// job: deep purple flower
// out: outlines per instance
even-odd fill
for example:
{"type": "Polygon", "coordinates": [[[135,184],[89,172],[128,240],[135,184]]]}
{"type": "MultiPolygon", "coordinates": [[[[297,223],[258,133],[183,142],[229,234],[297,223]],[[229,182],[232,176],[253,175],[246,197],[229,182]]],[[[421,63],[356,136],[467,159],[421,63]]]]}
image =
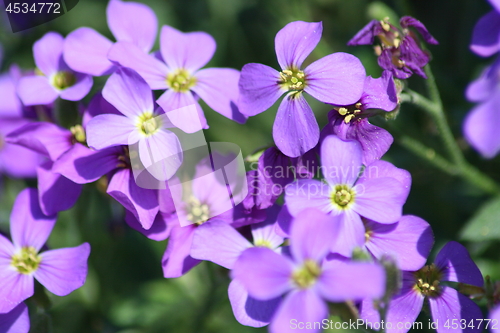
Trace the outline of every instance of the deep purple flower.
{"type": "Polygon", "coordinates": [[[500,152],[500,135],[498,135],[498,129],[500,125],[500,109],[498,106],[500,102],[500,82],[499,78],[500,68],[500,59],[497,59],[494,64],[484,70],[480,77],[471,83],[468,87],[466,93],[467,100],[480,103],[474,107],[467,116],[463,125],[463,130],[465,137],[470,144],[486,158],[492,158],[500,152]]]}
{"type": "Polygon", "coordinates": [[[8,313],[0,313],[0,332],[5,333],[28,333],[30,328],[30,322],[29,318],[28,309],[24,303],[21,303],[8,313]]]}
{"type": "Polygon", "coordinates": [[[355,140],[359,142],[363,150],[363,162],[365,165],[381,158],[387,151],[393,142],[393,138],[390,133],[383,129],[369,123],[368,118],[379,114],[379,111],[373,109],[380,109],[386,111],[391,111],[395,109],[398,103],[396,88],[390,71],[384,71],[381,78],[375,79],[369,76],[365,78],[363,93],[360,99],[354,104],[335,107],[328,115],[329,122],[321,132],[321,138],[323,138],[333,133],[343,140],[355,140]]]}
{"type": "Polygon", "coordinates": [[[291,215],[295,216],[307,207],[314,207],[339,218],[332,223],[338,223],[338,227],[341,231],[341,235],[337,241],[332,243],[331,251],[350,257],[353,249],[365,243],[365,228],[360,217],[363,217],[381,223],[395,223],[401,218],[402,208],[408,195],[411,181],[409,172],[397,168],[385,161],[378,161],[366,166],[361,175],[363,154],[360,144],[356,141],[344,141],[333,135],[325,138],[321,147],[321,158],[322,170],[326,183],[316,180],[299,180],[287,186],[285,194],[285,202],[291,215]]]}
{"type": "Polygon", "coordinates": [[[25,189],[18,196],[14,204],[11,215],[10,227],[13,243],[6,238],[0,235],[0,313],[9,312],[26,299],[32,296],[34,291],[34,278],[53,293],[59,296],[64,296],[81,287],[85,282],[87,271],[87,261],[90,251],[89,243],[85,243],[77,247],[51,250],[40,253],[39,252],[49,236],[55,224],[57,215],[47,216],[42,213],[38,204],[37,193],[35,189],[25,189]]]}
{"type": "Polygon", "coordinates": [[[217,112],[228,118],[241,123],[245,123],[246,119],[238,110],[237,103],[239,93],[238,89],[239,71],[228,68],[213,68],[201,69],[212,57],[216,48],[215,40],[208,33],[200,32],[183,33],[169,26],[162,26],[160,41],[161,60],[140,50],[137,46],[126,42],[120,42],[114,45],[108,55],[111,60],[125,67],[133,68],[143,77],[153,90],[166,90],[157,101],[165,112],[188,107],[194,108],[197,112],[187,113],[177,113],[169,117],[174,125],[186,132],[191,133],[208,127],[205,117],[197,99],[201,98],[207,105],[217,112]]]}
{"type": "Polygon", "coordinates": [[[490,4],[494,7],[494,9],[479,19],[474,28],[470,48],[475,53],[483,57],[488,57],[498,52],[500,48],[500,1],[496,0],[489,0],[490,4]]]}
{"type": "Polygon", "coordinates": [[[103,114],[95,116],[87,125],[87,142],[90,147],[98,149],[121,145],[133,145],[138,144],[138,150],[140,161],[149,172],[160,180],[169,180],[182,163],[182,150],[179,140],[175,134],[167,129],[173,127],[168,118],[155,111],[152,92],[146,82],[134,70],[127,68],[120,68],[108,79],[102,93],[104,98],[123,114],[103,114]]]}
{"type": "Polygon", "coordinates": [[[407,79],[414,73],[426,78],[423,68],[430,60],[430,55],[419,46],[418,38],[409,28],[411,27],[416,29],[427,43],[432,44],[439,44],[421,22],[409,16],[405,16],[400,19],[400,24],[403,30],[400,30],[385,20],[380,21],[374,20],[370,22],[349,41],[347,45],[370,45],[374,43],[375,37],[379,37],[380,45],[375,46],[375,51],[379,57],[378,62],[379,66],[386,70],[391,71],[396,78],[401,79],[407,79]]]}
{"type": "Polygon", "coordinates": [[[415,271],[423,267],[432,248],[434,240],[432,230],[429,224],[419,217],[410,215],[404,215],[398,222],[391,224],[384,224],[378,223],[365,219],[363,221],[365,228],[365,243],[363,247],[375,258],[380,259],[387,256],[392,258],[399,269],[409,271],[415,271]]]}
{"type": "MultiPolygon", "coordinates": [[[[145,53],[150,52],[155,42],[158,27],[156,15],[149,7],[141,3],[133,2],[125,2],[118,0],[110,0],[106,12],[108,25],[112,33],[117,41],[122,41],[129,42],[134,44],[145,53]]],[[[72,32],[66,37],[66,41],[64,47],[64,59],[71,68],[77,71],[95,76],[100,76],[106,74],[110,74],[115,68],[112,62],[108,60],[107,56],[110,49],[113,45],[111,41],[93,29],[86,27],[81,27],[72,32]]]]}
{"type": "MultiPolygon", "coordinates": [[[[291,324],[292,319],[302,322],[320,322],[327,317],[328,311],[326,301],[337,302],[367,298],[372,299],[383,295],[385,287],[385,275],[383,269],[378,265],[371,263],[359,263],[336,260],[326,261],[325,259],[330,249],[332,240],[335,236],[337,226],[331,223],[331,217],[315,209],[308,209],[297,216],[292,226],[290,241],[291,258],[281,255],[266,247],[255,247],[245,250],[235,263],[232,273],[232,277],[241,283],[251,296],[258,300],[270,300],[280,296],[286,294],[273,317],[269,331],[282,333],[295,331],[291,324]],[[370,279],[365,278],[370,275],[370,279]]],[[[317,326],[314,332],[320,332],[317,326]]]]}
{"type": "MultiPolygon", "coordinates": [[[[479,270],[464,247],[457,242],[448,242],[438,254],[434,264],[428,265],[415,272],[403,271],[402,288],[389,304],[386,321],[387,332],[394,333],[407,332],[420,313],[425,299],[429,302],[433,322],[437,324],[437,333],[452,332],[480,332],[485,326],[480,327],[478,320],[483,318],[481,311],[474,302],[451,287],[441,283],[450,281],[479,287],[483,287],[483,278],[479,270]],[[473,320],[474,326],[467,326],[461,330],[462,319],[468,324],[473,320]],[[459,323],[458,328],[448,328],[444,326],[453,327],[452,319],[459,323]]],[[[373,306],[371,301],[366,300],[362,302],[361,318],[371,323],[380,322],[378,312],[373,306]]]]}
{"type": "Polygon", "coordinates": [[[64,38],[59,34],[54,32],[50,32],[45,35],[33,45],[33,50],[35,62],[39,75],[26,76],[21,78],[17,87],[18,94],[24,105],[36,105],[40,104],[44,105],[54,102],[59,97],[66,100],[75,101],[81,100],[90,90],[92,86],[92,77],[88,75],[74,71],[68,67],[63,58],[63,52],[64,38]]]}
{"type": "Polygon", "coordinates": [[[366,74],[360,60],[350,54],[339,52],[328,55],[312,63],[306,69],[301,69],[302,63],[317,45],[321,37],[322,29],[322,22],[312,23],[297,21],[288,24],[277,33],[275,40],[276,53],[281,70],[280,72],[263,64],[251,63],[243,67],[239,83],[240,91],[240,108],[242,113],[248,116],[254,116],[270,108],[282,95],[287,93],[279,106],[273,128],[273,135],[276,146],[286,155],[292,157],[298,157],[313,148],[319,141],[319,127],[311,108],[302,93],[306,92],[321,102],[339,105],[347,105],[357,102],[361,95],[366,74]]]}

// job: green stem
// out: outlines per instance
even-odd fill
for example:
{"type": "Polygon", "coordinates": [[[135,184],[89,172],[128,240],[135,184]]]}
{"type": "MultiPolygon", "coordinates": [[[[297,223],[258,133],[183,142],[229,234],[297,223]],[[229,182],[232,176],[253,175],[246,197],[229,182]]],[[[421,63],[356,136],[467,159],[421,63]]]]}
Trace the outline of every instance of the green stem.
{"type": "Polygon", "coordinates": [[[402,137],[400,143],[405,147],[417,155],[425,159],[441,170],[451,175],[457,175],[486,192],[492,194],[500,194],[500,189],[498,185],[495,181],[478,170],[466,161],[454,137],[447,120],[444,111],[438,88],[431,70],[427,65],[425,69],[428,78],[426,81],[430,99],[425,97],[414,91],[408,89],[401,97],[401,102],[408,102],[413,104],[425,111],[433,118],[450,159],[448,160],[436,154],[432,149],[427,147],[419,142],[406,136],[402,137]]]}

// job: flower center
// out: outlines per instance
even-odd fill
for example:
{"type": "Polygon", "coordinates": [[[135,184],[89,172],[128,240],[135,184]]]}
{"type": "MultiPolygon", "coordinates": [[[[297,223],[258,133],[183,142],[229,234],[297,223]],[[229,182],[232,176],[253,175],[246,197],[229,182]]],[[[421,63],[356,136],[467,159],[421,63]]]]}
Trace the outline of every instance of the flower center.
{"type": "Polygon", "coordinates": [[[208,204],[202,204],[196,197],[192,196],[188,199],[187,206],[187,219],[192,222],[198,225],[202,224],[208,220],[210,216],[209,215],[210,212],[208,204]]]}
{"type": "Polygon", "coordinates": [[[271,244],[268,240],[261,238],[259,239],[255,239],[254,241],[254,245],[257,247],[264,247],[272,249],[272,245],[271,244]]]}
{"type": "Polygon", "coordinates": [[[23,247],[20,252],[21,253],[15,254],[12,258],[11,264],[19,273],[24,274],[30,274],[37,270],[41,262],[41,257],[37,253],[36,249],[33,247],[23,247]]]}
{"type": "Polygon", "coordinates": [[[86,135],[85,131],[81,125],[75,125],[70,128],[70,132],[72,133],[73,139],[74,142],[85,143],[86,141],[86,135]]]}
{"type": "Polygon", "coordinates": [[[435,264],[425,266],[418,271],[414,273],[416,284],[414,285],[414,289],[422,294],[422,295],[432,297],[436,297],[440,295],[441,291],[439,284],[439,282],[442,277],[441,273],[435,264]]]}
{"type": "Polygon", "coordinates": [[[152,112],[145,112],[138,117],[137,126],[139,130],[142,134],[146,136],[150,136],[157,132],[161,126],[161,122],[159,117],[155,117],[152,112]]]}
{"type": "Polygon", "coordinates": [[[173,72],[167,75],[167,83],[170,88],[177,92],[187,92],[195,85],[197,81],[195,77],[191,76],[187,70],[183,69],[178,69],[173,72]]]}
{"type": "Polygon", "coordinates": [[[300,288],[303,289],[307,288],[313,285],[317,280],[321,273],[321,269],[316,261],[310,259],[306,259],[300,268],[293,272],[292,277],[293,282],[300,288]]]}
{"type": "Polygon", "coordinates": [[[291,69],[286,69],[280,72],[280,80],[278,83],[283,87],[288,90],[302,91],[305,87],[305,76],[304,72],[298,69],[293,68],[291,69]]]}
{"type": "Polygon", "coordinates": [[[63,90],[72,86],[76,83],[76,78],[74,74],[70,72],[66,71],[60,71],[55,74],[52,79],[52,83],[55,88],[59,90],[63,90]]]}
{"type": "Polygon", "coordinates": [[[355,104],[350,106],[334,108],[338,111],[339,115],[343,116],[344,118],[344,122],[347,124],[354,120],[354,119],[362,113],[363,105],[359,102],[355,104]]]}
{"type": "Polygon", "coordinates": [[[349,205],[354,202],[355,197],[355,193],[353,189],[346,185],[336,185],[335,189],[332,193],[331,198],[332,203],[333,203],[339,207],[339,208],[344,209],[348,208],[349,205]]]}

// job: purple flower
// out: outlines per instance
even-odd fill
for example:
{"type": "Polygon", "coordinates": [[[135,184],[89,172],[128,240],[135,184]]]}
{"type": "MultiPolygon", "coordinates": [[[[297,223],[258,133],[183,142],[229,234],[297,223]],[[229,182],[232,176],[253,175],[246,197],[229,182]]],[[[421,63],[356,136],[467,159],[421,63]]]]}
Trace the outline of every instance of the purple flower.
{"type": "MultiPolygon", "coordinates": [[[[404,271],[401,291],[393,298],[389,304],[386,321],[386,327],[393,326],[385,331],[392,333],[407,332],[420,313],[425,299],[429,302],[433,322],[437,324],[437,333],[452,332],[479,332],[483,330],[476,320],[483,318],[481,311],[475,303],[465,296],[442,282],[455,282],[482,287],[483,281],[481,273],[463,246],[455,242],[449,242],[441,249],[436,258],[435,263],[424,267],[415,272],[404,271]],[[463,319],[468,325],[473,319],[474,327],[468,326],[463,329],[459,328],[463,319]],[[445,327],[445,324],[452,328],[453,320],[459,323],[459,327],[452,329],[445,327]]],[[[361,317],[366,321],[374,323],[380,321],[378,312],[373,306],[371,301],[367,300],[362,302],[361,317]]]]}
{"type": "Polygon", "coordinates": [[[500,306],[495,307],[490,313],[490,319],[492,320],[490,328],[490,331],[495,332],[500,328],[500,306]]]}
{"type": "Polygon", "coordinates": [[[174,125],[186,132],[191,133],[208,127],[205,117],[197,99],[201,98],[212,109],[226,117],[243,124],[247,119],[238,110],[236,103],[239,93],[238,89],[239,71],[228,68],[215,68],[201,69],[213,56],[216,46],[215,40],[209,35],[203,32],[183,33],[169,26],[162,26],[160,38],[160,45],[161,57],[157,58],[142,51],[135,45],[125,42],[119,42],[112,47],[109,53],[109,59],[122,65],[136,70],[146,81],[153,90],[166,90],[156,102],[167,112],[187,107],[194,107],[197,112],[187,113],[177,113],[169,117],[174,125]]]}
{"type": "Polygon", "coordinates": [[[383,129],[369,123],[368,118],[380,114],[376,109],[381,109],[385,111],[391,111],[395,109],[398,103],[396,88],[390,71],[384,71],[381,78],[374,79],[370,76],[366,77],[362,96],[356,103],[349,105],[335,107],[328,115],[329,123],[321,132],[321,137],[323,138],[333,133],[343,140],[355,140],[359,142],[363,150],[363,163],[368,164],[381,158],[387,151],[393,142],[393,138],[390,133],[383,129]]]}
{"type": "Polygon", "coordinates": [[[5,313],[0,313],[0,332],[5,333],[28,333],[30,328],[30,324],[28,310],[27,306],[23,303],[21,303],[9,312],[5,313]]]}
{"type": "Polygon", "coordinates": [[[331,251],[350,257],[353,249],[365,243],[365,228],[360,217],[363,217],[381,223],[395,223],[401,218],[402,208],[408,195],[411,181],[409,172],[397,168],[385,161],[378,161],[366,166],[361,175],[363,154],[360,144],[356,141],[344,141],[333,135],[325,138],[321,147],[321,158],[322,170],[326,183],[316,180],[299,180],[287,186],[285,190],[285,202],[291,215],[295,216],[303,210],[309,207],[314,207],[338,218],[331,223],[337,223],[341,233],[339,239],[332,243],[331,251]]]}
{"type": "MultiPolygon", "coordinates": [[[[123,41],[133,43],[144,52],[150,52],[156,38],[158,26],[156,15],[149,7],[141,3],[133,2],[125,2],[118,0],[111,0],[108,5],[106,13],[108,25],[112,33],[117,41],[123,41]]],[[[110,49],[113,45],[111,41],[94,30],[87,27],[81,27],[72,32],[67,36],[64,48],[64,59],[71,68],[77,71],[95,76],[100,76],[106,74],[110,74],[116,67],[108,60],[107,56],[110,49]]]]}
{"type": "Polygon", "coordinates": [[[103,114],[95,116],[87,125],[87,142],[90,147],[97,149],[121,145],[133,145],[138,144],[139,157],[144,167],[160,180],[166,180],[172,177],[182,163],[182,149],[176,135],[167,129],[173,127],[168,121],[168,117],[160,117],[159,113],[155,113],[152,91],[142,77],[130,68],[120,68],[109,78],[103,90],[103,97],[124,115],[110,114],[103,114]]]}
{"type": "Polygon", "coordinates": [[[20,79],[17,88],[18,94],[24,105],[28,105],[48,104],[54,102],[59,97],[66,100],[75,101],[81,100],[90,90],[92,86],[92,77],[72,70],[65,62],[63,58],[63,51],[64,39],[60,34],[53,32],[49,32],[34,44],[33,49],[34,57],[39,75],[25,76],[20,79]]]}
{"type": "Polygon", "coordinates": [[[430,55],[419,46],[418,38],[409,28],[411,27],[416,29],[427,43],[432,44],[439,44],[421,22],[409,16],[405,16],[400,19],[400,24],[403,29],[402,31],[398,29],[386,20],[379,21],[375,20],[371,21],[348,42],[349,46],[358,45],[372,45],[376,36],[380,39],[380,45],[375,47],[375,51],[379,57],[378,62],[379,66],[386,70],[391,71],[396,78],[401,79],[407,79],[414,73],[426,78],[426,76],[422,69],[430,61],[430,55]]]}
{"type": "Polygon", "coordinates": [[[500,47],[499,41],[500,37],[500,2],[497,0],[489,0],[490,4],[494,7],[494,10],[481,17],[474,27],[470,49],[481,57],[488,57],[498,52],[500,47]]]}
{"type": "Polygon", "coordinates": [[[463,130],[465,137],[470,144],[486,158],[492,158],[500,152],[500,135],[498,135],[498,129],[500,125],[500,110],[498,106],[500,102],[500,83],[498,77],[500,70],[500,59],[497,59],[494,64],[484,70],[480,77],[469,85],[466,92],[466,96],[469,101],[480,103],[474,107],[467,116],[463,124],[463,130]]]}
{"type": "Polygon", "coordinates": [[[5,174],[10,177],[21,178],[32,178],[36,177],[36,167],[44,161],[43,156],[26,148],[7,142],[6,136],[11,133],[31,122],[24,118],[3,119],[0,118],[0,174],[5,174]]]}
{"type": "Polygon", "coordinates": [[[34,291],[34,278],[51,292],[59,296],[64,296],[81,287],[85,282],[87,271],[87,261],[90,251],[89,243],[85,243],[77,247],[51,250],[40,253],[39,252],[49,236],[56,221],[56,216],[47,216],[42,213],[38,204],[36,189],[25,189],[18,196],[14,204],[11,215],[10,227],[13,243],[6,238],[0,235],[0,313],[9,312],[26,299],[32,296],[34,291]]]}
{"type": "Polygon", "coordinates": [[[415,271],[421,268],[425,263],[433,245],[434,240],[432,230],[429,224],[419,217],[410,215],[404,215],[398,222],[391,224],[383,224],[364,219],[363,220],[365,227],[365,241],[364,248],[374,257],[378,259],[388,256],[394,259],[398,267],[402,270],[411,271],[415,271]]]}
{"type": "MultiPolygon", "coordinates": [[[[291,323],[294,318],[298,322],[320,322],[327,317],[328,311],[326,301],[337,302],[367,298],[372,299],[383,295],[385,287],[385,274],[381,267],[372,263],[356,263],[337,260],[325,261],[330,249],[332,240],[337,232],[335,225],[331,223],[331,217],[315,209],[308,209],[297,216],[292,226],[290,241],[291,257],[281,255],[266,247],[255,247],[245,250],[235,263],[232,273],[232,277],[241,283],[247,291],[249,295],[258,300],[269,300],[285,295],[272,319],[270,331],[283,333],[295,331],[291,323]],[[370,275],[370,279],[365,278],[370,275]]],[[[320,332],[317,326],[314,332],[320,332]]]]}
{"type": "Polygon", "coordinates": [[[319,127],[311,108],[302,93],[306,92],[321,102],[339,105],[348,105],[357,102],[361,95],[366,74],[361,62],[355,57],[346,53],[333,53],[314,62],[305,69],[301,69],[302,63],[317,45],[321,37],[322,29],[322,23],[311,23],[298,21],[290,23],[278,32],[275,39],[275,49],[281,71],[279,72],[263,64],[251,63],[243,67],[239,83],[240,91],[240,108],[242,113],[248,116],[254,116],[270,108],[282,95],[287,93],[279,106],[273,128],[273,135],[276,146],[286,155],[292,157],[298,157],[313,148],[319,141],[319,127]]]}

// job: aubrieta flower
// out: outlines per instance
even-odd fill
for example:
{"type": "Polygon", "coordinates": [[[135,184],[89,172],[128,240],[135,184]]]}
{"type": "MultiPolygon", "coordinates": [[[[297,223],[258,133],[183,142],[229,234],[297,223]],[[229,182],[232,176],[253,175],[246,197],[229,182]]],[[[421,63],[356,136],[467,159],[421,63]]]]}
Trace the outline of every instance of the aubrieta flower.
{"type": "Polygon", "coordinates": [[[354,104],[335,107],[328,115],[329,122],[321,132],[321,137],[325,137],[331,134],[335,134],[340,138],[344,140],[355,140],[359,142],[363,150],[363,163],[368,164],[381,158],[387,151],[393,142],[393,138],[391,134],[385,130],[369,123],[367,119],[380,113],[375,109],[380,109],[384,111],[392,111],[397,107],[398,101],[396,89],[391,73],[388,71],[384,71],[381,77],[375,79],[370,76],[366,77],[361,98],[354,104]]]}
{"type": "Polygon", "coordinates": [[[155,112],[152,91],[142,77],[133,70],[128,68],[121,68],[111,75],[102,91],[103,97],[119,111],[124,115],[110,114],[104,114],[98,115],[91,119],[87,125],[87,142],[90,148],[99,149],[121,145],[138,145],[139,158],[146,169],[150,168],[152,174],[160,180],[167,180],[176,172],[182,162],[182,150],[179,140],[175,134],[167,129],[172,127],[167,117],[160,117],[160,112],[155,112]]]}
{"type": "Polygon", "coordinates": [[[73,101],[78,101],[85,97],[92,87],[92,77],[72,70],[66,63],[63,58],[64,38],[59,34],[54,32],[50,32],[45,35],[33,45],[33,51],[36,67],[36,75],[22,77],[19,81],[17,88],[18,94],[24,105],[36,105],[40,104],[45,105],[53,102],[59,97],[62,99],[73,101]]]}
{"type": "MultiPolygon", "coordinates": [[[[120,0],[110,0],[106,12],[108,26],[117,41],[123,41],[133,43],[144,52],[150,52],[154,44],[156,38],[158,26],[156,15],[152,9],[142,3],[132,2],[124,2],[120,0]]],[[[115,68],[114,64],[107,57],[109,51],[113,44],[110,40],[103,36],[93,29],[86,27],[82,27],[75,30],[68,35],[64,47],[64,58],[70,67],[77,71],[95,76],[100,76],[106,74],[110,74],[115,68]]]]}
{"type": "MultiPolygon", "coordinates": [[[[428,300],[433,321],[437,326],[437,333],[452,332],[480,332],[484,328],[478,320],[483,318],[481,311],[477,305],[471,300],[443,282],[456,282],[479,287],[483,287],[483,278],[478,268],[464,247],[456,242],[448,242],[436,256],[435,263],[425,266],[416,272],[403,271],[403,278],[401,290],[390,300],[386,321],[386,332],[393,333],[403,333],[408,331],[411,326],[407,323],[414,323],[421,311],[425,299],[428,300]],[[453,320],[461,324],[464,320],[468,325],[458,325],[458,328],[450,329],[453,320]],[[448,323],[449,327],[444,327],[448,323]],[[473,325],[469,326],[472,321],[473,325]]],[[[373,306],[372,301],[366,300],[362,304],[360,316],[370,323],[380,322],[378,312],[373,306]]]]}
{"type": "Polygon", "coordinates": [[[79,288],[85,283],[87,272],[87,261],[90,251],[89,243],[85,243],[77,247],[52,250],[39,253],[49,236],[55,224],[57,215],[47,216],[42,213],[38,204],[37,193],[35,189],[25,189],[17,197],[11,213],[10,228],[13,243],[0,234],[0,313],[10,312],[23,301],[34,294],[34,278],[51,292],[59,296],[64,296],[79,288]]]}
{"type": "Polygon", "coordinates": [[[500,1],[496,0],[488,0],[494,9],[479,19],[474,28],[470,48],[474,52],[480,56],[484,57],[488,57],[496,53],[500,50],[500,46],[499,42],[500,36],[500,1]]]}
{"type": "Polygon", "coordinates": [[[339,105],[349,105],[357,102],[361,95],[366,74],[364,68],[359,59],[352,55],[340,52],[328,55],[312,63],[304,69],[301,68],[305,59],[313,50],[319,42],[322,32],[322,22],[314,23],[298,21],[288,24],[277,33],[275,40],[275,48],[278,61],[281,68],[279,72],[272,68],[262,64],[254,63],[246,64],[242,69],[239,85],[241,97],[239,106],[242,113],[248,116],[254,116],[270,108],[282,95],[286,94],[279,107],[273,127],[273,136],[276,146],[286,155],[292,157],[298,157],[316,146],[319,139],[319,127],[312,110],[302,93],[306,92],[321,102],[339,105]]]}
{"type": "Polygon", "coordinates": [[[366,219],[362,219],[365,227],[365,243],[363,247],[375,258],[380,259],[387,257],[392,258],[399,269],[407,271],[415,271],[423,267],[432,248],[434,241],[432,230],[429,224],[424,220],[416,216],[408,215],[404,215],[398,222],[391,224],[387,224],[377,223],[366,219]]]}
{"type": "Polygon", "coordinates": [[[487,158],[492,158],[500,152],[500,135],[498,135],[498,129],[500,125],[500,108],[498,107],[500,102],[500,82],[499,78],[500,68],[500,59],[497,59],[493,64],[485,69],[479,78],[472,82],[468,87],[466,93],[467,100],[480,103],[474,107],[466,117],[463,126],[464,135],[467,141],[482,155],[487,158]]]}
{"type": "Polygon", "coordinates": [[[370,45],[374,43],[375,37],[379,37],[380,45],[375,46],[375,50],[378,57],[378,63],[381,68],[392,72],[395,78],[402,79],[407,79],[414,73],[426,78],[423,68],[430,60],[430,55],[419,46],[418,38],[409,28],[411,27],[416,29],[427,43],[432,44],[439,44],[421,22],[409,16],[405,16],[400,19],[401,30],[390,23],[388,18],[380,21],[372,20],[349,41],[347,45],[353,46],[358,45],[370,45]]]}
{"type": "Polygon", "coordinates": [[[21,303],[18,305],[8,313],[0,313],[0,332],[5,333],[28,333],[30,328],[30,322],[29,318],[28,309],[24,303],[21,303]]]}
{"type": "Polygon", "coordinates": [[[183,112],[172,114],[169,118],[175,126],[189,133],[195,132],[208,127],[204,114],[197,100],[201,98],[209,107],[224,116],[240,123],[244,123],[247,119],[238,111],[237,102],[239,93],[238,89],[239,71],[229,68],[213,68],[201,69],[212,57],[216,48],[215,40],[209,34],[202,32],[183,33],[169,26],[162,26],[160,40],[160,53],[158,57],[145,53],[135,45],[127,42],[118,42],[111,49],[108,55],[109,59],[121,65],[136,70],[146,81],[153,90],[166,90],[157,101],[165,112],[188,107],[194,108],[196,112],[183,112]]]}
{"type": "MultiPolygon", "coordinates": [[[[326,257],[330,251],[331,243],[338,231],[335,225],[331,223],[331,217],[313,208],[305,211],[296,217],[292,225],[290,241],[290,247],[291,257],[281,255],[266,247],[253,247],[244,251],[237,260],[231,273],[233,278],[240,282],[252,297],[258,300],[271,300],[285,294],[273,317],[270,326],[270,333],[283,333],[296,331],[289,325],[292,319],[302,322],[320,322],[328,316],[327,301],[340,302],[348,300],[360,300],[364,298],[372,299],[383,296],[385,285],[385,274],[381,266],[373,263],[346,262],[337,259],[326,261],[326,257]]],[[[318,328],[310,331],[318,332],[318,328]]]]}
{"type": "Polygon", "coordinates": [[[321,160],[322,170],[326,183],[318,180],[300,180],[288,185],[285,191],[285,202],[291,215],[295,216],[303,210],[309,207],[314,207],[338,218],[331,222],[336,223],[341,231],[340,237],[335,242],[331,242],[331,251],[350,257],[354,248],[363,246],[365,242],[365,228],[361,219],[362,217],[381,223],[395,223],[401,218],[402,208],[409,193],[411,179],[408,172],[397,168],[388,162],[378,161],[366,166],[364,172],[362,163],[363,153],[360,144],[356,141],[344,141],[332,135],[324,139],[321,146],[321,160]]]}

